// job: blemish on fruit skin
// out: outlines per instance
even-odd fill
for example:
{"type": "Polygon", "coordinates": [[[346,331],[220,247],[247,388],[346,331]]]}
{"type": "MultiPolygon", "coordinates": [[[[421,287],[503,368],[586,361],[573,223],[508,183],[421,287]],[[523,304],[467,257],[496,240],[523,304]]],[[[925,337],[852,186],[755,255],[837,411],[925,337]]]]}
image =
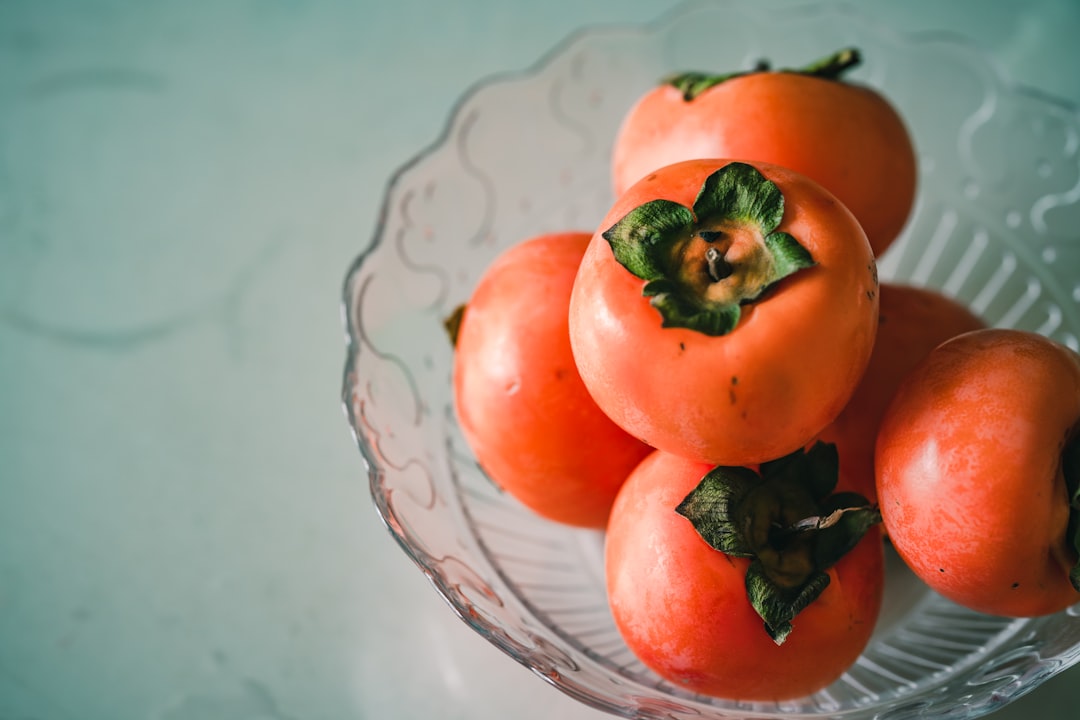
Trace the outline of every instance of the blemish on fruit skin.
{"type": "Polygon", "coordinates": [[[679,346],[680,352],[684,352],[686,349],[685,343],[680,341],[679,346]]]}
{"type": "Polygon", "coordinates": [[[1020,585],[1020,583],[1018,582],[1014,582],[1013,584],[1012,582],[1011,588],[1014,589],[1018,588],[1020,585]]]}

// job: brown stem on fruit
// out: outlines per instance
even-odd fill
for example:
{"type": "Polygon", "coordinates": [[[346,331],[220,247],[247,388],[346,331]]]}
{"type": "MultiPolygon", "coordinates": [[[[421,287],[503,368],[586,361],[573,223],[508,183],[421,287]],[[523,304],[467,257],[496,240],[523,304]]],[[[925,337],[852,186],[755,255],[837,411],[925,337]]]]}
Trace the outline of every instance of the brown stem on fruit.
{"type": "Polygon", "coordinates": [[[807,517],[797,521],[786,527],[775,526],[770,534],[770,542],[777,544],[782,544],[790,540],[793,535],[806,532],[821,530],[834,526],[847,514],[872,509],[877,513],[877,508],[873,506],[861,505],[849,507],[840,508],[825,515],[816,515],[807,517]]]}
{"type": "Polygon", "coordinates": [[[734,267],[726,260],[723,253],[715,247],[711,247],[706,250],[705,256],[709,275],[713,282],[717,282],[730,276],[734,272],[734,267]]]}
{"type": "Polygon", "coordinates": [[[821,78],[835,80],[839,78],[848,70],[860,64],[862,60],[861,55],[858,49],[849,47],[840,50],[832,55],[822,58],[795,71],[797,72],[821,78]]]}

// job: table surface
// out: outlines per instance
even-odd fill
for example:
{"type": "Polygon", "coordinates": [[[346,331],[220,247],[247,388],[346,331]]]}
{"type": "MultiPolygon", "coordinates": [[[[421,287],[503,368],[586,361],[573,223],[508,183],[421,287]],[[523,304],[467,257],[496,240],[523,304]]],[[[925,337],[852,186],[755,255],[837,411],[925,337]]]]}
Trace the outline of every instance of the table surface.
{"type": "MultiPolygon", "coordinates": [[[[342,720],[352,718],[604,718],[561,694],[507,658],[459,622],[395,545],[372,509],[363,466],[338,402],[344,347],[338,298],[346,269],[372,236],[387,176],[438,135],[454,100],[480,77],[526,67],[580,25],[649,21],[677,4],[671,0],[432,1],[258,0],[182,2],[0,0],[0,717],[4,720],[342,720]]],[[[1080,105],[1079,3],[1072,0],[981,2],[974,0],[867,0],[860,9],[899,30],[960,31],[987,50],[1014,80],[1080,105]]],[[[994,717],[1071,720],[1080,701],[1080,668],[1072,668],[994,717]]]]}

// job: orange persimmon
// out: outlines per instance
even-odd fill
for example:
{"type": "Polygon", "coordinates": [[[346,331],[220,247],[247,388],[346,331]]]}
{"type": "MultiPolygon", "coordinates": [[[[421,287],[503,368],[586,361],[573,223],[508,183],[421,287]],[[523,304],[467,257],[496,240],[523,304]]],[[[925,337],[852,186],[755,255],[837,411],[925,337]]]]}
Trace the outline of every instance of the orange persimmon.
{"type": "Polygon", "coordinates": [[[899,113],[879,90],[842,79],[842,74],[861,60],[856,50],[847,49],[800,70],[757,70],[720,75],[686,73],[674,76],[639,98],[621,122],[613,148],[612,173],[616,197],[657,168],[685,159],[722,158],[767,162],[792,169],[819,182],[849,208],[862,225],[876,254],[880,256],[898,237],[912,211],[917,184],[917,163],[912,136],[899,113]]]}
{"type": "Polygon", "coordinates": [[[1080,568],[1077,564],[1080,520],[1080,356],[1064,346],[1032,332],[996,328],[971,331],[947,341],[931,352],[900,386],[883,419],[876,445],[877,492],[884,524],[896,550],[917,576],[945,597],[976,611],[1003,616],[1035,616],[1053,613],[1080,602],[1080,568]]]}
{"type": "Polygon", "coordinates": [[[573,288],[569,309],[571,345],[581,378],[599,406],[626,431],[658,449],[714,464],[747,465],[778,458],[806,445],[839,414],[866,368],[873,346],[878,318],[876,263],[863,231],[849,211],[817,183],[788,169],[765,164],[698,159],[660,168],[629,189],[612,207],[589,245],[573,288]]]}
{"type": "Polygon", "coordinates": [[[986,327],[984,322],[963,304],[933,289],[882,281],[879,288],[879,321],[875,344],[867,369],[843,411],[819,436],[820,440],[836,444],[840,459],[839,486],[859,493],[872,500],[876,498],[874,462],[874,448],[880,423],[897,388],[909,372],[939,344],[962,333],[986,327]]]}
{"type": "Polygon", "coordinates": [[[876,513],[867,507],[844,517],[854,522],[843,529],[839,523],[821,533],[839,531],[845,534],[843,542],[835,543],[836,537],[783,535],[776,531],[804,518],[804,510],[814,517],[828,499],[810,498],[802,466],[784,480],[785,464],[810,462],[811,473],[821,475],[820,495],[829,495],[828,473],[813,472],[828,467],[828,447],[818,446],[807,455],[798,454],[762,468],[760,477],[748,468],[719,468],[658,451],[646,458],[625,483],[612,508],[605,549],[607,591],[615,623],[627,645],[644,664],[683,690],[740,700],[776,701],[811,694],[837,679],[862,653],[875,627],[884,592],[884,556],[876,513]],[[795,613],[771,624],[766,618],[781,606],[795,613]],[[772,582],[772,598],[758,604],[763,584],[772,582]],[[709,533],[719,522],[728,522],[728,529],[709,533]],[[829,563],[821,567],[818,560],[833,551],[829,563]],[[825,463],[811,458],[821,452],[825,463]]]}
{"type": "Polygon", "coordinates": [[[570,525],[603,528],[616,492],[635,465],[651,449],[622,430],[603,413],[589,395],[577,371],[570,349],[567,312],[572,284],[591,235],[582,231],[538,235],[508,248],[487,268],[466,304],[456,335],[453,375],[454,397],[461,430],[481,466],[495,483],[540,516],[570,525]]]}

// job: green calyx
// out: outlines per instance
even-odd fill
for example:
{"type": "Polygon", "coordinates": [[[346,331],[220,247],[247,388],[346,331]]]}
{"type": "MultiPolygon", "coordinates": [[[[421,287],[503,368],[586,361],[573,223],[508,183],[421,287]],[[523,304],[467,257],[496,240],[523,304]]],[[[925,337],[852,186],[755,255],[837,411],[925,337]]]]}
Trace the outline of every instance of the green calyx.
{"type": "Polygon", "coordinates": [[[1070,512],[1067,533],[1067,537],[1072,547],[1076,551],[1078,559],[1071,569],[1069,575],[1071,583],[1076,590],[1080,592],[1080,436],[1067,442],[1062,456],[1062,468],[1070,502],[1070,512]]]}
{"type": "MultiPolygon", "coordinates": [[[[697,72],[685,72],[672,75],[664,79],[661,84],[671,85],[681,92],[684,100],[688,102],[710,88],[732,79],[765,72],[773,72],[768,61],[760,61],[753,69],[722,74],[713,74],[697,72]]],[[[841,80],[844,73],[861,63],[861,55],[858,49],[849,47],[814,61],[800,68],[788,69],[781,69],[774,71],[796,74],[830,80],[841,80]]]]}
{"type": "Polygon", "coordinates": [[[751,165],[735,161],[715,171],[704,182],[691,208],[663,199],[652,200],[630,211],[604,234],[618,262],[634,275],[646,281],[642,291],[663,318],[662,326],[687,328],[713,336],[725,335],[737,327],[743,305],[759,301],[774,284],[801,269],[815,265],[812,257],[791,234],[776,231],[784,215],[784,198],[778,187],[751,165]]]}
{"type": "Polygon", "coordinates": [[[462,321],[463,321],[467,305],[463,303],[454,308],[450,314],[443,320],[443,326],[444,330],[447,334],[452,346],[456,347],[462,321]]]}
{"type": "Polygon", "coordinates": [[[835,445],[819,442],[807,451],[800,450],[782,458],[762,464],[757,472],[745,467],[718,466],[708,473],[675,510],[688,519],[709,546],[731,556],[753,558],[745,578],[747,596],[773,641],[780,646],[792,631],[794,618],[823,592],[830,582],[827,571],[852,549],[872,526],[882,521],[877,507],[856,493],[833,493],[837,481],[839,462],[835,445]]]}

